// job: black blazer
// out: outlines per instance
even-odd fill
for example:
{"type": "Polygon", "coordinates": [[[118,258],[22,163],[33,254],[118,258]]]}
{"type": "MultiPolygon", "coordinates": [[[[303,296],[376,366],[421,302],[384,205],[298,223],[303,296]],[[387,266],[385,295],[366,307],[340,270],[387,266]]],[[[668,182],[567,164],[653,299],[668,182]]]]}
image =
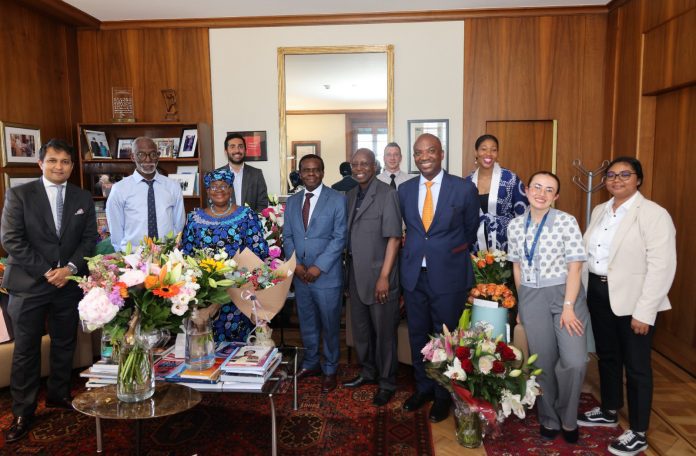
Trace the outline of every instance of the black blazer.
{"type": "Polygon", "coordinates": [[[55,287],[45,280],[44,275],[49,269],[72,262],[79,270],[78,275],[87,274],[86,257],[93,255],[97,238],[95,211],[94,204],[90,193],[70,183],[66,186],[60,236],[57,234],[49,201],[42,179],[37,180],[14,188],[7,189],[0,228],[0,240],[8,255],[7,263],[2,286],[13,292],[31,292],[31,294],[41,294],[54,291],[55,287]]]}
{"type": "MultiPolygon", "coordinates": [[[[247,204],[254,211],[259,212],[269,206],[269,202],[267,188],[263,173],[260,169],[253,167],[246,163],[244,163],[242,183],[242,193],[241,197],[242,205],[247,204]]],[[[230,171],[229,164],[216,169],[221,170],[226,169],[230,171]]]]}

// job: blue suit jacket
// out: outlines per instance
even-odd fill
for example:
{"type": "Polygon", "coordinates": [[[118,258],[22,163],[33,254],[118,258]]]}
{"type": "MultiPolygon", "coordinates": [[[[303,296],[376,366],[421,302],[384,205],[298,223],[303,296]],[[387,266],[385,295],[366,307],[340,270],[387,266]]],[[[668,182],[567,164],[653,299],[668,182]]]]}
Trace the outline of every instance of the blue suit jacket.
{"type": "Polygon", "coordinates": [[[398,189],[401,212],[406,226],[406,237],[400,260],[401,284],[407,291],[414,291],[420,272],[424,256],[426,260],[430,284],[438,293],[463,292],[472,286],[473,274],[470,256],[470,248],[475,241],[479,222],[479,203],[476,188],[471,182],[445,172],[443,178],[433,221],[427,233],[424,229],[418,207],[419,177],[407,181],[400,185],[398,189]]]}
{"type": "Polygon", "coordinates": [[[323,272],[313,285],[318,288],[329,288],[342,286],[343,277],[342,266],[342,254],[345,247],[347,226],[346,207],[346,201],[344,195],[324,185],[309,222],[307,230],[305,231],[302,218],[302,208],[304,201],[305,190],[293,195],[288,199],[284,216],[283,239],[286,257],[290,257],[295,251],[298,264],[302,264],[307,267],[315,265],[323,272]]]}

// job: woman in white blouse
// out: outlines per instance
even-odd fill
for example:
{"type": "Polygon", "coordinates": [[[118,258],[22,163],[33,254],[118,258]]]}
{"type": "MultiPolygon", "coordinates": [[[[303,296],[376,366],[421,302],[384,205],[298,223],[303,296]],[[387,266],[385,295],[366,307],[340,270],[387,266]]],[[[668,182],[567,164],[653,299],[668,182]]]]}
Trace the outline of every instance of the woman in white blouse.
{"type": "Polygon", "coordinates": [[[606,175],[606,186],[612,198],[594,209],[589,227],[584,237],[589,256],[588,263],[589,272],[587,297],[599,363],[601,406],[578,416],[578,424],[582,426],[603,426],[614,427],[618,425],[617,412],[623,405],[623,373],[625,367],[627,397],[630,429],[609,444],[608,451],[619,456],[630,456],[646,450],[648,446],[646,437],[651,409],[652,391],[651,345],[657,313],[671,308],[667,295],[674,278],[676,267],[675,227],[669,214],[665,209],[642,196],[639,190],[643,180],[642,167],[638,159],[630,157],[618,157],[611,162],[606,175]]]}

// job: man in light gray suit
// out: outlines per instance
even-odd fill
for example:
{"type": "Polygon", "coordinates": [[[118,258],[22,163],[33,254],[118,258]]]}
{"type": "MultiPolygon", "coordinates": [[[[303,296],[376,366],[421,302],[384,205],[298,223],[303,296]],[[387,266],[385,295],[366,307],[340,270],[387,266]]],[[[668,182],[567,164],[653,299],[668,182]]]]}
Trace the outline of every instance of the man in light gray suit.
{"type": "Polygon", "coordinates": [[[356,387],[366,384],[379,383],[379,388],[373,399],[373,405],[382,406],[388,403],[396,390],[396,372],[398,365],[396,332],[399,319],[399,282],[396,264],[402,233],[402,224],[397,192],[388,185],[376,179],[376,156],[370,149],[359,149],[354,154],[351,161],[352,175],[359,185],[347,192],[348,202],[348,259],[351,324],[357,356],[362,365],[361,373],[355,378],[345,383],[345,387],[356,387]]]}
{"type": "Polygon", "coordinates": [[[301,369],[297,374],[298,379],[323,373],[322,392],[328,393],[337,387],[336,374],[339,356],[340,341],[339,337],[343,286],[342,255],[345,247],[346,225],[346,205],[344,195],[323,185],[324,163],[319,156],[311,154],[302,157],[299,164],[300,174],[306,189],[289,197],[286,207],[283,232],[285,253],[289,257],[295,252],[297,263],[293,281],[295,290],[301,337],[306,350],[301,369]],[[324,361],[320,363],[319,344],[322,338],[324,361]]]}
{"type": "Polygon", "coordinates": [[[249,165],[244,162],[246,155],[246,142],[243,136],[237,133],[229,133],[226,137],[224,144],[225,151],[228,158],[228,165],[224,166],[218,169],[228,168],[234,175],[234,193],[235,201],[238,206],[248,205],[253,210],[258,212],[268,207],[269,202],[266,183],[262,171],[249,165]]]}

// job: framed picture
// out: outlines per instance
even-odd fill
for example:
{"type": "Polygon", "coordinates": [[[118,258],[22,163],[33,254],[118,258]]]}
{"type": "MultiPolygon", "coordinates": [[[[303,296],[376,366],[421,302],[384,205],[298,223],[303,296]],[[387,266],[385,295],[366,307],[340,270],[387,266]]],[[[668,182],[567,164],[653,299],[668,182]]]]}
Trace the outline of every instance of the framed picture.
{"type": "Polygon", "coordinates": [[[4,180],[5,188],[13,188],[27,183],[32,182],[40,178],[40,175],[32,176],[20,176],[12,177],[8,174],[4,172],[4,180]]]}
{"type": "Polygon", "coordinates": [[[289,157],[290,162],[289,165],[289,169],[296,170],[298,167],[299,160],[306,155],[313,154],[321,156],[321,142],[317,140],[318,141],[292,141],[291,146],[291,157],[289,157]]]}
{"type": "Polygon", "coordinates": [[[183,194],[183,196],[194,196],[196,189],[196,174],[169,174],[167,177],[179,183],[183,194]]]}
{"type": "Polygon", "coordinates": [[[246,145],[246,150],[245,161],[267,161],[267,148],[266,131],[241,131],[239,132],[227,132],[227,134],[239,134],[244,138],[246,145]]]}
{"type": "Polygon", "coordinates": [[[200,171],[197,165],[178,165],[176,170],[176,174],[196,174],[200,171]]]}
{"type": "Polygon", "coordinates": [[[444,158],[442,162],[442,169],[448,170],[448,160],[449,156],[448,145],[448,123],[448,119],[437,119],[435,120],[408,120],[408,145],[409,167],[408,172],[412,174],[418,174],[419,170],[416,166],[413,156],[413,146],[418,137],[422,134],[429,133],[439,138],[442,144],[442,148],[444,152],[444,158]]]}
{"type": "Polygon", "coordinates": [[[191,158],[195,157],[198,135],[197,129],[184,129],[180,141],[180,145],[177,156],[179,158],[191,158]]]}
{"type": "Polygon", "coordinates": [[[26,125],[0,122],[0,138],[2,153],[2,166],[14,163],[35,163],[38,159],[38,152],[41,146],[40,129],[37,127],[26,125]]]}
{"type": "Polygon", "coordinates": [[[97,173],[92,175],[92,194],[95,196],[102,196],[108,198],[111,190],[114,184],[122,179],[125,175],[118,173],[97,173]]]}
{"type": "Polygon", "coordinates": [[[88,130],[85,129],[84,132],[89,150],[92,155],[92,159],[110,159],[111,157],[108,140],[107,140],[105,132],[100,131],[88,130]]]}
{"type": "Polygon", "coordinates": [[[106,214],[104,211],[96,212],[96,217],[97,229],[100,239],[103,240],[107,238],[110,234],[106,214]]]}
{"type": "Polygon", "coordinates": [[[175,144],[178,145],[179,143],[179,138],[154,138],[152,139],[156,146],[160,154],[160,158],[173,158],[175,154],[178,150],[178,148],[175,149],[175,144]]]}
{"type": "Polygon", "coordinates": [[[134,138],[119,138],[117,145],[117,153],[116,158],[121,159],[130,159],[131,157],[134,138]]]}

